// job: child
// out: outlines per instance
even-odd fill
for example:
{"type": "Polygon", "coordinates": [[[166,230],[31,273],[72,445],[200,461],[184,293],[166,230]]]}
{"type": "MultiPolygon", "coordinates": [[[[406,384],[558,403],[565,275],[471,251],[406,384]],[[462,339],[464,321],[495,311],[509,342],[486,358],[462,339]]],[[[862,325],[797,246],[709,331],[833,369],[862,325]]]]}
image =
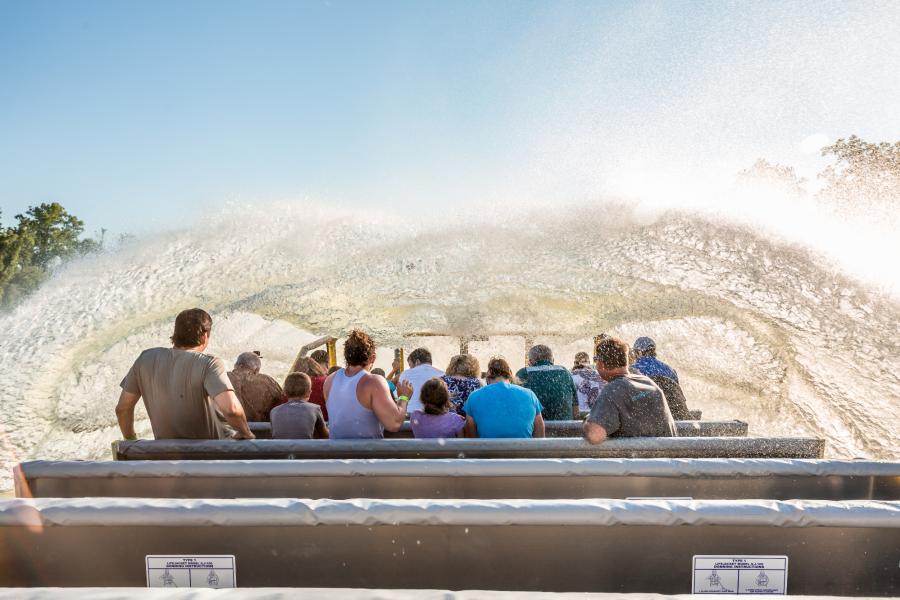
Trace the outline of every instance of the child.
{"type": "Polygon", "coordinates": [[[423,383],[420,398],[425,411],[415,410],[410,417],[411,427],[415,438],[447,438],[461,436],[465,423],[465,419],[455,412],[450,410],[452,406],[448,389],[445,383],[437,377],[423,383]]]}
{"type": "Polygon", "coordinates": [[[284,392],[288,399],[286,403],[272,409],[270,417],[271,421],[272,439],[326,439],[330,436],[320,406],[308,402],[311,393],[312,383],[310,378],[306,373],[294,372],[288,375],[284,383],[284,392]]]}

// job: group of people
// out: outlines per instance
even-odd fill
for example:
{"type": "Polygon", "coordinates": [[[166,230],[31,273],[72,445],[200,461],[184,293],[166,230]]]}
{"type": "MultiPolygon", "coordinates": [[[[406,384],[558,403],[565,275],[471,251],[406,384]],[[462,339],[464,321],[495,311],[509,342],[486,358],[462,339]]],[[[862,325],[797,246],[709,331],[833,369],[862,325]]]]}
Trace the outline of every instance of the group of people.
{"type": "Polygon", "coordinates": [[[528,353],[528,365],[514,374],[505,358],[493,357],[482,374],[478,360],[468,353],[452,357],[445,372],[433,366],[431,353],[423,347],[410,352],[405,371],[396,358],[389,373],[373,368],[377,349],[371,337],[358,329],[351,332],[343,346],[344,368],[328,367],[328,354],[320,350],[297,360],[282,385],[261,371],[262,357],[258,351],[241,353],[228,373],[222,360],[205,353],[212,330],[212,318],[202,309],[189,309],[177,315],[171,348],[152,348],[141,353],[121,383],[122,390],[116,411],[123,437],[135,440],[134,408],[143,397],[155,438],[253,439],[247,421],[270,421],[273,439],[382,439],[385,431],[399,431],[408,417],[415,438],[479,437],[490,438],[544,437],[546,420],[570,420],[586,413],[584,436],[591,443],[600,443],[611,436],[675,436],[674,418],[689,418],[676,371],[656,358],[656,345],[651,338],[639,338],[632,348],[617,338],[601,335],[592,360],[584,351],[577,354],[572,370],[556,364],[550,347],[536,344],[528,353]]]}

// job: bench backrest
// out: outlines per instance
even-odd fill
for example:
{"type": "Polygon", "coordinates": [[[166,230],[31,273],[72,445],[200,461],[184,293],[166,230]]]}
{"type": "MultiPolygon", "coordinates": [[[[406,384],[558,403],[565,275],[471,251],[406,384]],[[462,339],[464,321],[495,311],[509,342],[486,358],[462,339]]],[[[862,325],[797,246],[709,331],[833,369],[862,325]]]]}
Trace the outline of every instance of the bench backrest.
{"type": "Polygon", "coordinates": [[[14,470],[18,497],[298,498],[454,498],[489,499],[493,498],[556,499],[655,497],[690,497],[696,499],[728,499],[751,498],[848,500],[865,499],[900,500],[900,462],[772,459],[455,459],[377,460],[352,459],[348,460],[238,461],[34,461],[21,464],[14,470]]]}
{"type": "Polygon", "coordinates": [[[269,586],[452,589],[689,593],[694,555],[789,555],[788,588],[793,595],[898,595],[900,579],[897,574],[897,542],[900,535],[900,502],[745,501],[505,500],[167,500],[94,498],[83,499],[0,500],[0,538],[11,551],[0,553],[0,586],[145,586],[147,554],[189,555],[234,555],[239,587],[269,586]]]}
{"type": "Polygon", "coordinates": [[[517,439],[441,439],[331,440],[155,440],[119,441],[113,443],[113,457],[117,460],[179,460],[256,459],[409,458],[423,459],[432,458],[824,458],[824,440],[809,438],[746,438],[736,437],[674,438],[616,438],[599,445],[591,445],[581,439],[569,438],[517,439]]]}
{"type": "MultiPolygon", "coordinates": [[[[746,436],[748,431],[747,423],[737,420],[729,421],[676,421],[676,427],[679,437],[719,437],[746,436]]],[[[582,420],[564,420],[562,421],[547,421],[545,425],[547,437],[582,437],[582,420]]],[[[271,424],[267,422],[250,422],[249,425],[251,430],[258,439],[271,439],[271,424]]],[[[385,432],[385,438],[413,438],[410,422],[405,421],[398,432],[385,432]]]]}

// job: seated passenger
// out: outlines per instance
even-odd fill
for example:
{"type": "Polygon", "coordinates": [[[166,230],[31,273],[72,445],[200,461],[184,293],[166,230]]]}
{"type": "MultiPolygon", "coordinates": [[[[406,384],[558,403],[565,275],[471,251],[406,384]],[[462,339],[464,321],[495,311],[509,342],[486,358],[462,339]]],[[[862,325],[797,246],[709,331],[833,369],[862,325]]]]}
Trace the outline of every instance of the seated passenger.
{"type": "Polygon", "coordinates": [[[271,409],[284,401],[284,393],[280,385],[270,376],[260,373],[261,365],[261,357],[255,352],[244,352],[238,356],[233,369],[228,375],[234,390],[244,409],[248,421],[257,421],[268,422],[271,409]]]}
{"type": "Polygon", "coordinates": [[[253,439],[241,404],[234,392],[221,359],[204,353],[208,345],[212,326],[211,316],[200,308],[182,311],[176,318],[171,348],[152,348],[141,353],[121,383],[122,390],[116,409],[118,423],[125,440],[137,439],[134,427],[134,410],[138,401],[143,398],[155,439],[222,439],[232,437],[239,439],[253,439]]]}
{"type": "Polygon", "coordinates": [[[537,438],[545,436],[545,425],[541,412],[543,407],[533,391],[511,383],[512,375],[508,362],[501,358],[494,358],[489,362],[486,377],[486,386],[471,393],[464,407],[466,414],[466,437],[497,438],[537,438]]]}
{"type": "Polygon", "coordinates": [[[607,338],[597,344],[595,356],[597,370],[602,378],[607,382],[583,426],[586,439],[592,444],[598,444],[610,437],[669,437],[676,436],[675,424],[662,391],[647,376],[630,374],[628,370],[628,347],[625,342],[616,338],[607,338]]]}
{"type": "Polygon", "coordinates": [[[590,358],[586,352],[578,352],[575,357],[574,364],[571,372],[577,395],[579,408],[579,413],[584,412],[589,412],[595,403],[605,382],[596,371],[591,363],[590,358]]]}
{"type": "Polygon", "coordinates": [[[383,377],[387,380],[388,384],[392,397],[396,399],[396,384],[389,379],[388,378],[384,370],[380,368],[375,368],[371,370],[371,374],[383,377]]]}
{"type": "Polygon", "coordinates": [[[320,407],[327,423],[328,417],[328,413],[323,390],[325,381],[327,376],[325,368],[318,362],[310,357],[301,357],[295,363],[294,368],[294,372],[305,373],[311,380],[311,392],[309,402],[320,407]]]}
{"type": "Polygon", "coordinates": [[[654,340],[648,337],[639,337],[635,342],[633,348],[635,360],[633,367],[642,374],[651,377],[658,375],[669,378],[679,384],[677,372],[668,365],[660,360],[656,356],[656,345],[654,340]]]}
{"type": "Polygon", "coordinates": [[[572,377],[568,370],[561,366],[553,364],[553,355],[551,349],[545,345],[536,345],[529,350],[528,355],[529,366],[521,369],[515,374],[522,386],[532,390],[536,395],[543,407],[543,419],[548,420],[570,420],[578,416],[578,403],[576,391],[572,377]]]}
{"type": "Polygon", "coordinates": [[[273,439],[326,439],[330,436],[320,407],[309,402],[312,386],[312,380],[306,373],[294,372],[288,375],[285,380],[284,390],[287,397],[287,402],[271,410],[271,435],[273,439]]]}
{"type": "Polygon", "coordinates": [[[451,398],[447,387],[441,379],[436,378],[428,381],[423,385],[420,397],[424,407],[424,411],[414,411],[410,416],[411,428],[415,438],[443,438],[462,437],[462,431],[465,425],[465,419],[452,410],[451,398]]]}
{"type": "Polygon", "coordinates": [[[649,376],[663,392],[674,420],[691,420],[691,415],[686,403],[686,399],[679,383],[667,377],[661,375],[649,376]]]}
{"type": "Polygon", "coordinates": [[[310,358],[317,363],[322,367],[322,371],[326,373],[329,369],[329,360],[328,351],[321,349],[319,349],[312,352],[309,357],[310,358]]]}
{"type": "Polygon", "coordinates": [[[398,387],[399,396],[397,404],[392,399],[386,379],[368,372],[376,358],[376,346],[372,339],[362,331],[353,330],[344,344],[344,357],[347,366],[328,376],[323,387],[329,416],[330,438],[335,439],[352,439],[383,438],[383,430],[398,431],[404,422],[409,396],[413,390],[409,383],[402,381],[398,387]]]}
{"type": "Polygon", "coordinates": [[[463,407],[470,394],[483,386],[479,378],[480,372],[480,366],[477,358],[468,354],[461,354],[451,358],[445,374],[441,379],[447,387],[450,394],[453,411],[465,417],[463,407]]]}
{"type": "Polygon", "coordinates": [[[400,374],[399,383],[407,382],[411,384],[414,390],[409,402],[408,411],[411,412],[424,409],[419,397],[422,387],[426,381],[435,377],[440,377],[445,374],[440,370],[432,366],[432,355],[426,348],[417,348],[411,352],[407,359],[408,364],[410,368],[400,374]]]}

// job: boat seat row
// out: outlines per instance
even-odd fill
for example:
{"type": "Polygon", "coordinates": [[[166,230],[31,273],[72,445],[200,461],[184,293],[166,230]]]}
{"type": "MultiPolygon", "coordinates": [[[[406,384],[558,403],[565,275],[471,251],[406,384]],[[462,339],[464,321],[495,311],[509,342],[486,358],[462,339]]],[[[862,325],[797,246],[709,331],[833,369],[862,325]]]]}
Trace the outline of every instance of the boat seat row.
{"type": "Polygon", "coordinates": [[[688,438],[666,438],[616,438],[599,445],[592,445],[579,438],[506,439],[461,439],[316,440],[124,440],[113,442],[112,451],[114,460],[206,460],[375,458],[379,459],[482,458],[824,458],[824,440],[811,438],[764,438],[730,437],[688,438]]]}
{"type": "Polygon", "coordinates": [[[346,460],[236,461],[34,461],[21,464],[15,470],[16,494],[20,498],[41,497],[280,498],[344,499],[353,498],[563,499],[655,497],[687,497],[695,499],[744,499],[900,500],[900,464],[871,461],[767,459],[443,459],[393,460],[350,459],[346,460]]]}
{"type": "MultiPolygon", "coordinates": [[[[748,431],[748,424],[739,420],[723,421],[675,421],[678,437],[717,437],[746,436],[748,431]]],[[[545,426],[547,437],[582,437],[583,420],[564,420],[562,421],[546,421],[545,426]]],[[[250,422],[249,426],[251,430],[258,439],[271,439],[271,424],[267,422],[250,422]]],[[[398,432],[385,431],[385,438],[413,438],[410,422],[405,421],[398,432]]]]}
{"type": "MultiPolygon", "coordinates": [[[[183,499],[88,498],[84,499],[16,499],[0,502],[0,586],[144,586],[148,580],[147,555],[235,555],[235,580],[240,587],[273,586],[395,588],[630,592],[691,593],[695,556],[789,555],[788,571],[770,571],[765,578],[776,582],[787,574],[790,594],[900,595],[900,570],[897,566],[900,537],[900,503],[884,501],[664,500],[417,500],[183,499]]],[[[722,575],[722,591],[732,584],[722,575]]],[[[165,574],[150,572],[151,579],[165,574]]]]}

